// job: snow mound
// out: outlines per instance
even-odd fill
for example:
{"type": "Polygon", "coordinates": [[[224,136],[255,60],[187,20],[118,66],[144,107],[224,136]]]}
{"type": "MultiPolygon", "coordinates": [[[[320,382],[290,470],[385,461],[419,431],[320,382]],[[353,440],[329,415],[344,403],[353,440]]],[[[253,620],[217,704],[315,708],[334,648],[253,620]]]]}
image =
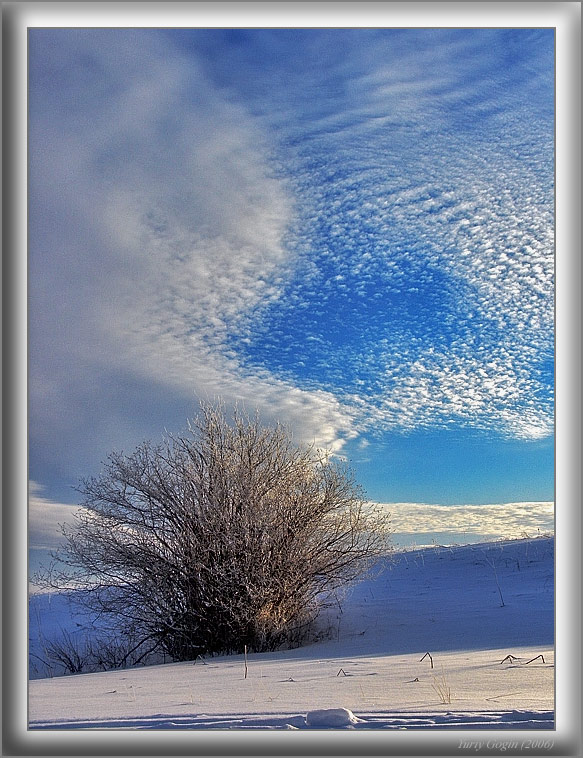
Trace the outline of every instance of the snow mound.
{"type": "Polygon", "coordinates": [[[306,718],[306,723],[308,727],[325,728],[333,728],[354,725],[363,721],[356,717],[353,712],[345,708],[332,708],[328,709],[313,710],[307,713],[306,718]]]}

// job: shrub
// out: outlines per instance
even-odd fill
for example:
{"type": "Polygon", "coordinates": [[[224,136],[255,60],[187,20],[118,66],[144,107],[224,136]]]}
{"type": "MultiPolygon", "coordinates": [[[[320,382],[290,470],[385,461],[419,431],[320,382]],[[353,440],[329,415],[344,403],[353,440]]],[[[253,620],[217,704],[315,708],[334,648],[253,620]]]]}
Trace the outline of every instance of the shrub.
{"type": "Polygon", "coordinates": [[[262,427],[257,419],[236,411],[229,423],[221,406],[203,405],[199,416],[181,436],[169,436],[161,445],[143,444],[131,455],[111,454],[100,476],[84,480],[79,491],[85,496],[73,527],[63,527],[65,542],[51,574],[52,587],[76,586],[92,611],[110,619],[116,629],[136,640],[140,649],[159,650],[175,660],[192,660],[198,655],[269,650],[298,639],[309,627],[326,597],[339,586],[360,577],[372,560],[389,549],[387,518],[370,510],[349,471],[312,447],[296,446],[283,426],[262,427]]]}

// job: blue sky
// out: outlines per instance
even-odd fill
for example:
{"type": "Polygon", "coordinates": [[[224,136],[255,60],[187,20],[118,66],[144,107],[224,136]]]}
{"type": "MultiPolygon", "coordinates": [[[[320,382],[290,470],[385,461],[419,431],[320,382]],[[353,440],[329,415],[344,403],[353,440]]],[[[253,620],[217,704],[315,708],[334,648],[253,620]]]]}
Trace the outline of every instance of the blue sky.
{"type": "Polygon", "coordinates": [[[78,479],[96,473],[110,450],[130,451],[145,438],[159,441],[165,429],[179,432],[196,412],[198,398],[242,402],[268,422],[285,422],[298,442],[313,442],[348,460],[371,499],[388,503],[481,504],[552,501],[554,484],[554,250],[554,45],[552,29],[343,29],[207,30],[31,29],[29,39],[29,478],[47,500],[74,504],[78,479]]]}

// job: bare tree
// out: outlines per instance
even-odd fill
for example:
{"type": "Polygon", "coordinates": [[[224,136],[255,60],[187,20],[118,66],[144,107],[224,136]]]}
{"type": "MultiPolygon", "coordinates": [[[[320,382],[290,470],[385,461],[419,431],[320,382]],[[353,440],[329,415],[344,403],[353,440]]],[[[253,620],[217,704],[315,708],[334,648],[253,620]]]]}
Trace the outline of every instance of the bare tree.
{"type": "Polygon", "coordinates": [[[80,491],[85,497],[73,527],[63,527],[66,548],[56,556],[61,568],[52,572],[52,586],[75,586],[92,610],[137,641],[140,651],[159,650],[175,660],[193,660],[198,655],[272,649],[299,637],[314,619],[323,602],[338,587],[361,576],[373,559],[389,550],[387,518],[371,510],[348,470],[313,448],[297,446],[282,426],[262,427],[257,419],[236,410],[230,423],[221,406],[202,405],[201,414],[181,436],[171,436],[160,445],[144,443],[131,455],[111,454],[100,476],[83,481],[80,491]]]}
{"type": "Polygon", "coordinates": [[[86,640],[81,640],[75,637],[66,630],[62,630],[60,638],[54,639],[46,643],[46,653],[48,660],[48,667],[56,664],[60,665],[66,673],[75,674],[85,671],[91,654],[90,643],[86,640]]]}

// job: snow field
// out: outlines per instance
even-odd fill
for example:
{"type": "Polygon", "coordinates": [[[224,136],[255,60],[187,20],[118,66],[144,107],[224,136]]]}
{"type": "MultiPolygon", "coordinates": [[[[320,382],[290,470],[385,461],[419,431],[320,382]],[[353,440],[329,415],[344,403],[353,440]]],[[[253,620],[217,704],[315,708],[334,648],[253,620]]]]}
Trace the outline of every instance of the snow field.
{"type": "MultiPolygon", "coordinates": [[[[553,581],[554,539],[543,538],[449,548],[432,548],[398,554],[392,563],[384,562],[370,578],[350,590],[321,617],[322,641],[296,649],[248,656],[248,673],[245,679],[243,656],[225,656],[190,662],[32,680],[29,689],[30,728],[201,729],[359,729],[488,728],[553,729],[554,700],[553,581]]],[[[35,617],[42,623],[42,612],[35,617]]]]}
{"type": "Polygon", "coordinates": [[[546,712],[553,710],[553,650],[543,650],[545,662],[524,663],[539,653],[539,648],[513,649],[518,661],[501,663],[507,650],[451,652],[434,656],[434,669],[417,654],[346,659],[277,658],[262,660],[260,656],[249,656],[248,678],[244,678],[242,656],[211,660],[206,665],[183,663],[35,681],[31,687],[30,706],[33,727],[55,723],[83,726],[130,726],[138,719],[142,724],[153,718],[160,724],[178,716],[191,728],[201,721],[227,719],[242,722],[268,716],[303,716],[311,711],[344,708],[374,722],[401,714],[408,724],[414,725],[413,716],[442,718],[450,712],[476,712],[524,710],[546,712]],[[438,682],[443,675],[451,691],[451,702],[442,702],[438,682]]]}

